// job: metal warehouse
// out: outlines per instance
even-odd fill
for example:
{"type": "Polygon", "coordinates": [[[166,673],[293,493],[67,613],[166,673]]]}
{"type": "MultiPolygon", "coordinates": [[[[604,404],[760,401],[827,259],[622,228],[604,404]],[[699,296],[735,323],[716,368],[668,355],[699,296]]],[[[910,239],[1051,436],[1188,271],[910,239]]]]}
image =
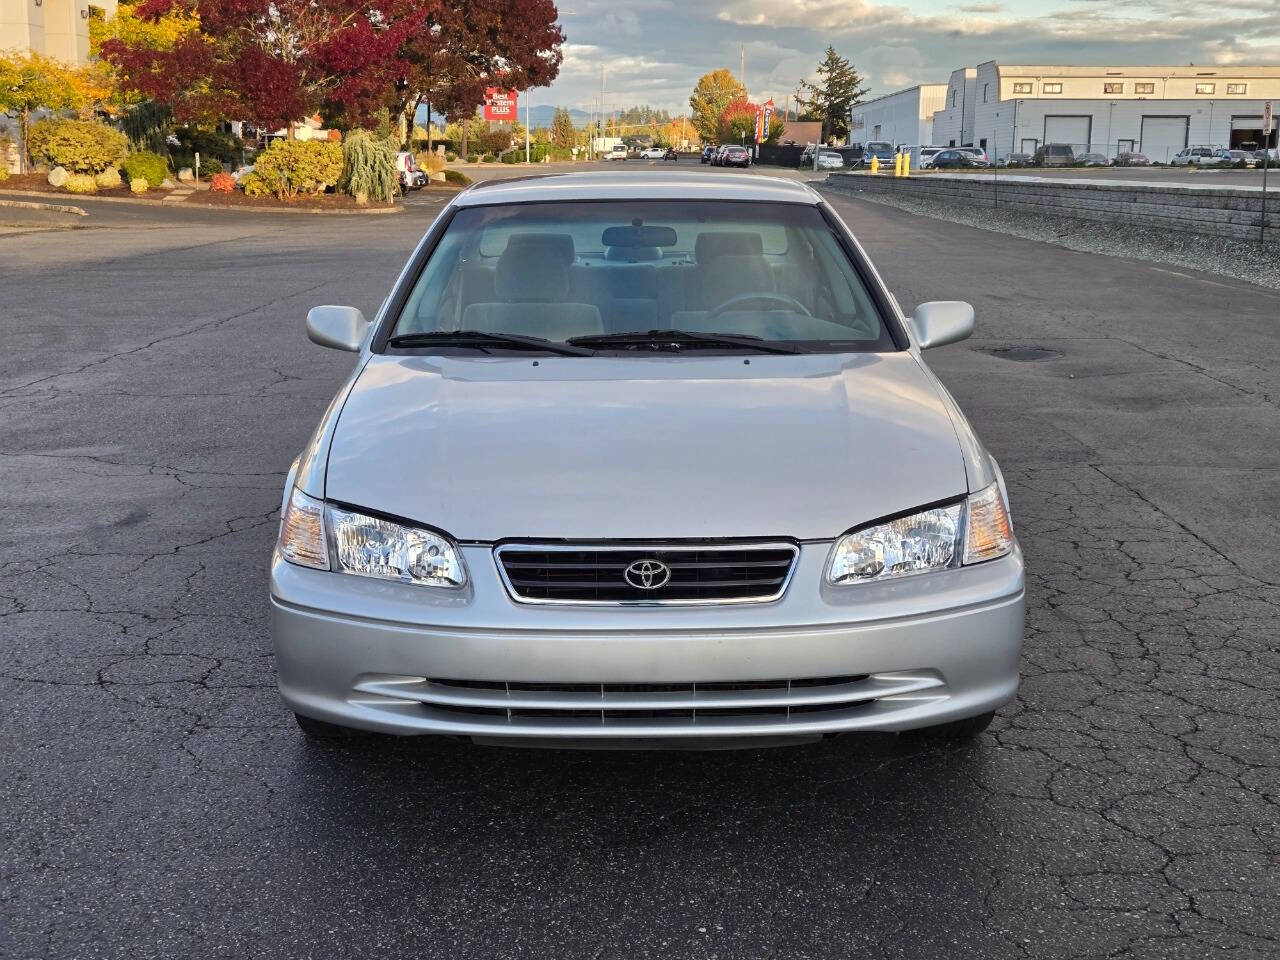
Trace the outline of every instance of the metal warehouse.
{"type": "MultiPolygon", "coordinates": [[[[942,146],[977,145],[991,154],[1032,153],[1043,143],[1071,144],[1076,153],[1097,152],[1113,158],[1118,152],[1140,151],[1156,162],[1166,162],[1185,147],[1201,145],[1253,149],[1263,147],[1262,119],[1265,100],[1280,100],[1280,67],[1212,66],[1093,66],[1001,65],[993,61],[953,72],[943,94],[943,104],[934,112],[928,138],[922,125],[919,134],[882,136],[900,143],[931,143],[942,146]]],[[[901,113],[910,113],[910,104],[941,85],[924,85],[854,106],[855,128],[860,111],[866,119],[877,104],[899,104],[901,113]]],[[[875,139],[868,129],[855,132],[853,139],[875,139]]],[[[1276,147],[1278,134],[1273,130],[1266,146],[1276,147]]]]}
{"type": "Polygon", "coordinates": [[[860,103],[853,108],[850,138],[852,142],[889,141],[895,144],[925,145],[931,144],[935,112],[943,107],[947,93],[946,84],[923,84],[860,103]]]}

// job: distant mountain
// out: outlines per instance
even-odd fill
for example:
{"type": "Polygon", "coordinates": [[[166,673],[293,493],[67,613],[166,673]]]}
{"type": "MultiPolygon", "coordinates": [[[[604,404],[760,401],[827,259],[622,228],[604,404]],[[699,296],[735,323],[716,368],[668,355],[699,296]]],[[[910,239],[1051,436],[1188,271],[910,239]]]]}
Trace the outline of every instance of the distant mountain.
{"type": "MultiPolygon", "coordinates": [[[[529,109],[530,121],[533,127],[547,127],[551,125],[556,106],[552,104],[535,104],[529,109]]],[[[588,123],[589,115],[587,111],[572,108],[568,111],[575,126],[582,127],[588,123]]],[[[423,105],[418,111],[415,118],[418,123],[425,124],[427,117],[427,108],[423,105]]],[[[525,114],[524,103],[520,104],[520,123],[525,122],[525,114]]],[[[432,118],[433,122],[439,123],[442,119],[438,113],[433,113],[432,118]]]]}

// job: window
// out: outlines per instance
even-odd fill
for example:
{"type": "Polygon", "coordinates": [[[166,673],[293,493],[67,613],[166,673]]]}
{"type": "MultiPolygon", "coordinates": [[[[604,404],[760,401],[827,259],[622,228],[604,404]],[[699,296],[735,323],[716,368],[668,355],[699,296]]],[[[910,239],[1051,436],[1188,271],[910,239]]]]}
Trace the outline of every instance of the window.
{"type": "Polygon", "coordinates": [[[1241,83],[1230,84],[1230,82],[1227,86],[1226,91],[1228,95],[1245,95],[1247,92],[1247,84],[1241,83]]]}
{"type": "Polygon", "coordinates": [[[1042,83],[1042,92],[1045,94],[1058,94],[1062,93],[1062,83],[1058,82],[1052,83],[1042,83]]]}
{"type": "Polygon", "coordinates": [[[985,153],[987,146],[987,138],[981,138],[979,142],[979,146],[985,153]]]}
{"type": "Polygon", "coordinates": [[[397,321],[394,334],[466,330],[523,334],[562,340],[573,336],[672,328],[709,332],[744,332],[772,341],[808,341],[814,350],[893,350],[892,340],[857,269],[844,252],[818,209],[807,205],[757,202],[615,200],[572,202],[537,202],[467,207],[458,210],[418,278],[397,321]],[[773,296],[779,276],[785,276],[796,303],[789,308],[773,296]],[[674,273],[687,273],[686,283],[676,285],[674,273]]]}
{"type": "Polygon", "coordinates": [[[957,91],[953,89],[951,92],[951,106],[955,107],[957,103],[957,91]]]}
{"type": "Polygon", "coordinates": [[[1155,91],[1155,83],[1135,83],[1135,94],[1140,95],[1153,95],[1155,91]]]}
{"type": "Polygon", "coordinates": [[[1015,82],[1013,85],[1013,94],[1029,94],[1033,93],[1033,84],[1029,82],[1015,82]]]}
{"type": "Polygon", "coordinates": [[[1195,93],[1198,95],[1211,95],[1215,93],[1216,84],[1212,83],[1197,83],[1195,86],[1195,93]]]}
{"type": "Polygon", "coordinates": [[[989,84],[984,83],[983,88],[983,101],[984,103],[988,102],[989,84]]]}
{"type": "Polygon", "coordinates": [[[1113,82],[1111,83],[1104,83],[1104,94],[1124,94],[1124,84],[1120,82],[1113,82]]]}

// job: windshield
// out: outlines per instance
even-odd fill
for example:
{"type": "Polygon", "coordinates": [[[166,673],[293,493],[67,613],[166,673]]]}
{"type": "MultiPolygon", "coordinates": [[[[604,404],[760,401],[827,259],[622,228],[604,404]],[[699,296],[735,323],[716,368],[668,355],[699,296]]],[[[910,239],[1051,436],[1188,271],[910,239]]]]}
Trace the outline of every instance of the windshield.
{"type": "MultiPolygon", "coordinates": [[[[467,207],[458,210],[414,285],[390,334],[404,344],[413,339],[408,335],[465,330],[563,341],[575,338],[658,330],[724,334],[795,343],[806,349],[833,351],[897,349],[864,283],[817,207],[797,204],[726,201],[579,201],[467,207]]],[[[680,349],[717,349],[712,343],[683,343],[680,349]]]]}

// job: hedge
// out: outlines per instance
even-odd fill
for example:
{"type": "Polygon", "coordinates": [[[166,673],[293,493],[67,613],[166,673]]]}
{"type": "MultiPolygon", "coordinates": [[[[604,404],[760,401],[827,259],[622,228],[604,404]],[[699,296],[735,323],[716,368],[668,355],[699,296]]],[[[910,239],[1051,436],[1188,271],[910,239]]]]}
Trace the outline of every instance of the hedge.
{"type": "Polygon", "coordinates": [[[151,186],[159,186],[162,181],[168,177],[168,167],[166,159],[158,154],[146,151],[139,151],[128,155],[121,166],[121,172],[127,180],[131,182],[135,179],[143,179],[151,186]]]}
{"type": "Polygon", "coordinates": [[[70,172],[94,175],[118,164],[125,159],[128,147],[127,137],[118,131],[99,122],[49,118],[38,121],[30,126],[28,138],[28,147],[31,155],[56,166],[61,166],[70,172]]]}
{"type": "Polygon", "coordinates": [[[340,143],[329,141],[295,141],[276,139],[268,148],[257,155],[253,172],[269,186],[279,199],[291,199],[302,193],[319,193],[339,182],[343,168],[342,147],[340,143]]]}

